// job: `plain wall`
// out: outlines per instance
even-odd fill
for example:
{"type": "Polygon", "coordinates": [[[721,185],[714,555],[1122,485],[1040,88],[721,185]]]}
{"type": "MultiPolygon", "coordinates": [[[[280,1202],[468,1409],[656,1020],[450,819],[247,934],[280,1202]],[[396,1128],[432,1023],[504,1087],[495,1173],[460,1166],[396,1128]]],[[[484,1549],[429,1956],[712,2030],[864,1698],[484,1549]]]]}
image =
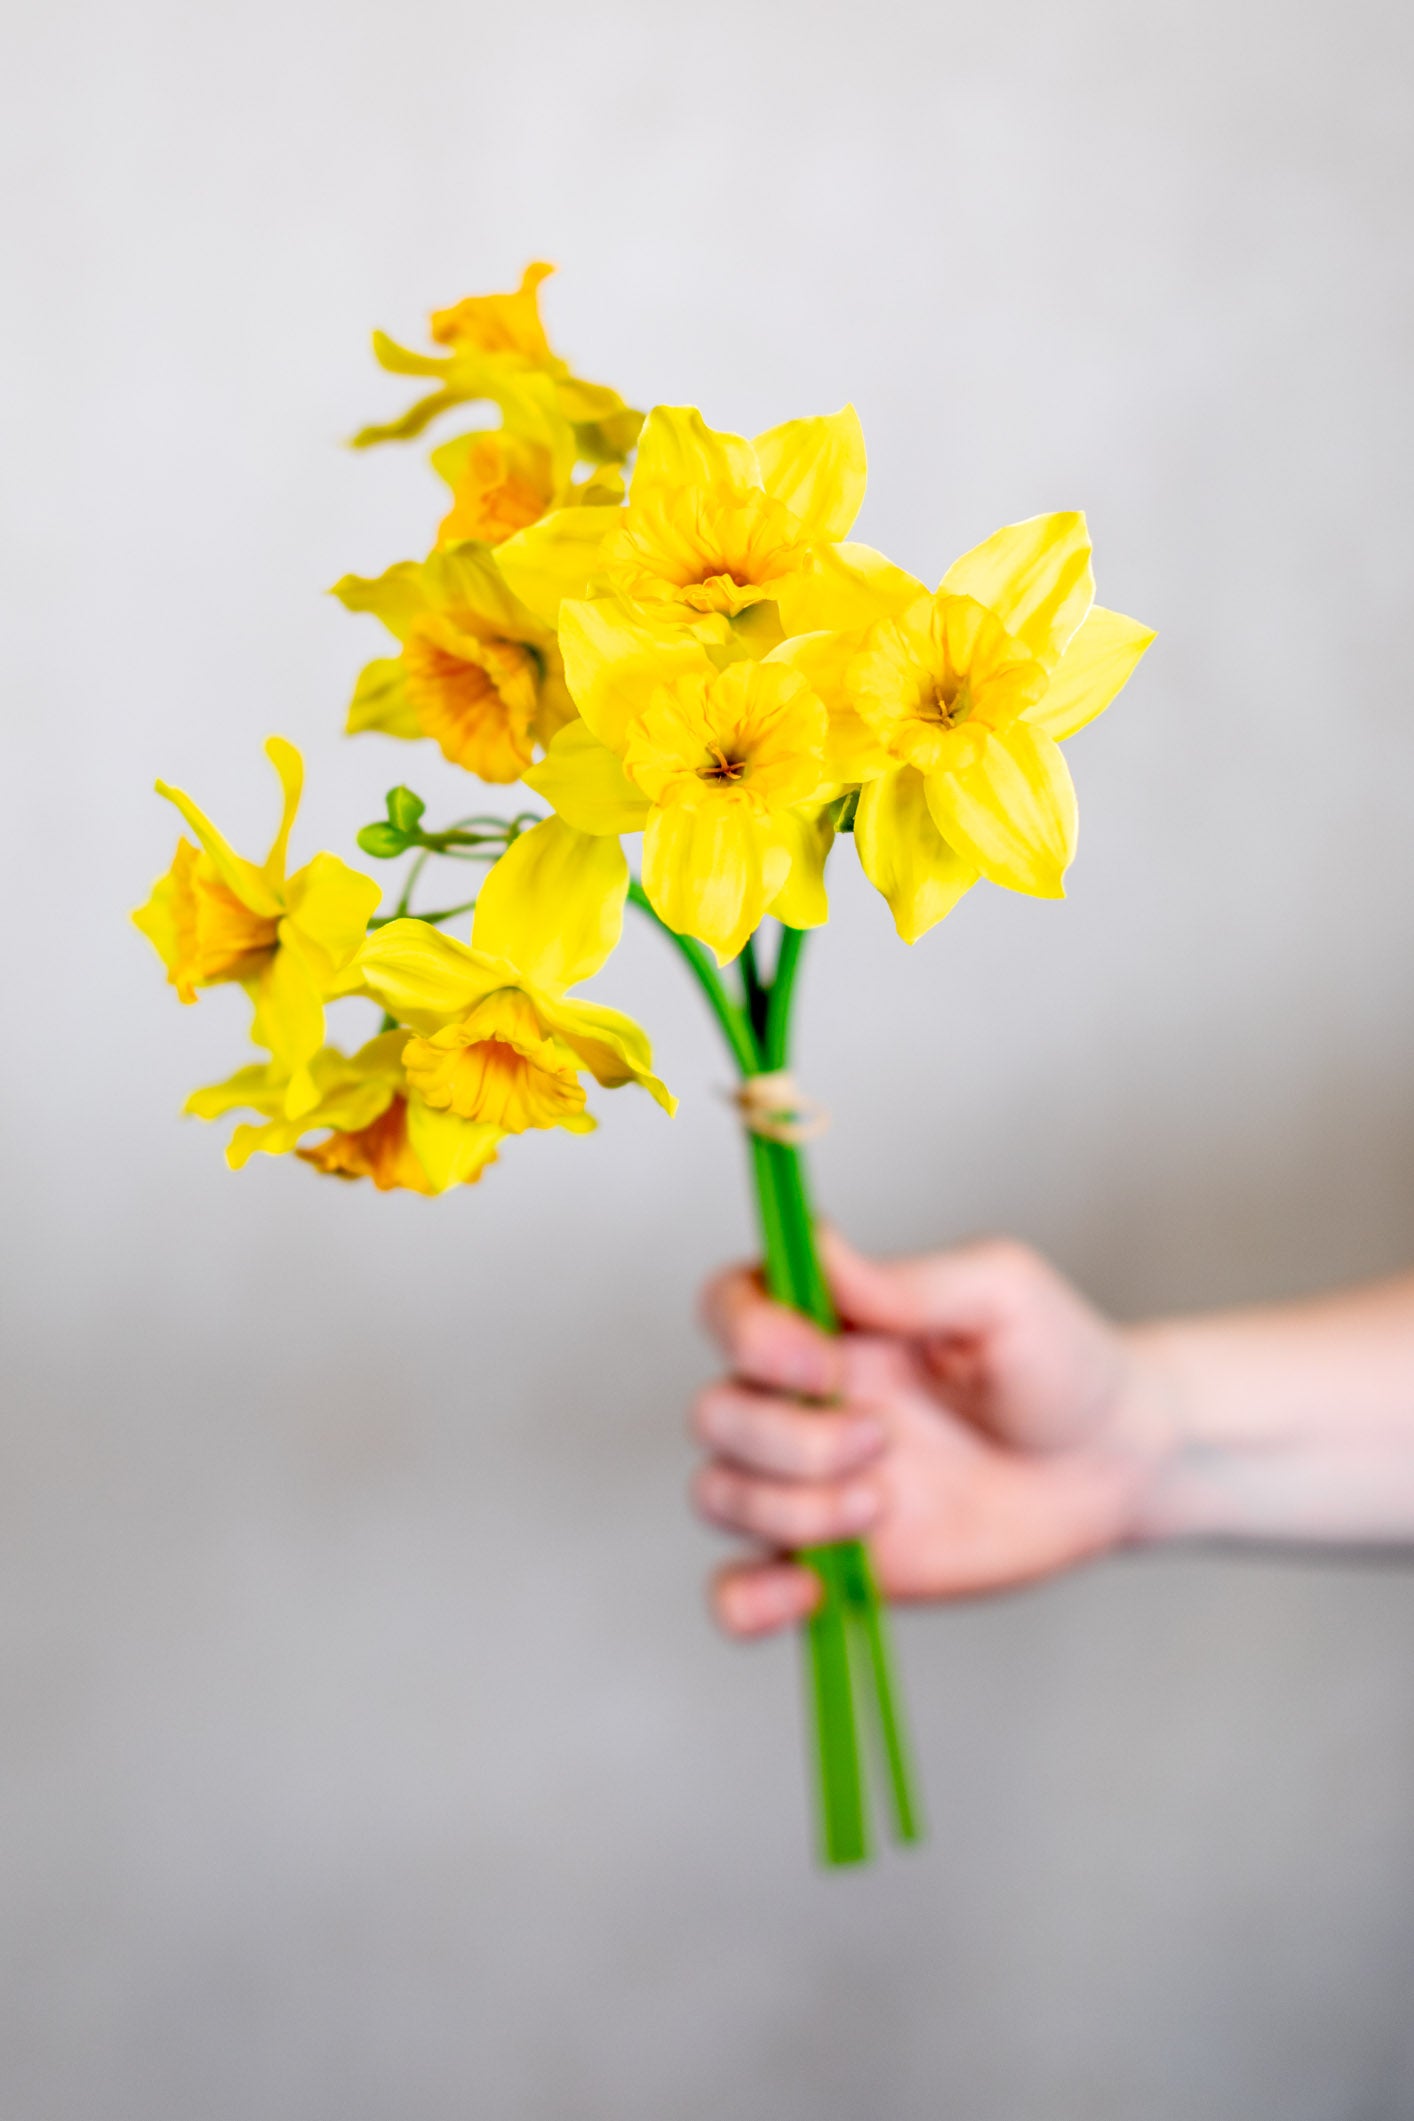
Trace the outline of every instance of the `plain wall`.
{"type": "Polygon", "coordinates": [[[841,1878],[810,1867],[794,1644],[732,1649],[706,1623],[699,1580],[719,1549],[686,1512],[685,1400],[712,1361],[690,1321],[699,1278],[752,1239],[712,1031],[671,954],[634,931],[597,991],[644,1018],[684,1109],[672,1125],[636,1093],[600,1097],[597,1136],[525,1138],[480,1188],[435,1204],[322,1181],[288,1159],[228,1175],[217,1132],[175,1117],[184,1093],[244,1059],[244,1003],[224,991],[183,1012],[126,915],[169,859],[176,819],[149,791],[159,772],[206,800],[240,846],[263,846],[275,796],[259,742],[277,728],[305,747],[311,780],[298,845],[339,850],[405,776],[445,813],[466,786],[427,749],[337,735],[352,678],[380,637],[320,592],[423,547],[441,494],[417,450],[341,453],[340,437],[406,400],[367,356],[371,326],[420,344],[425,311],[556,258],[546,314],[580,371],[746,431],[854,398],[874,467],[860,533],[929,578],[996,524],[1051,507],[1089,508],[1103,601],[1156,624],[1160,642],[1119,706],[1072,745],[1084,828],[1065,906],[980,891],[910,952],[842,849],[831,922],[804,975],[801,1073],[836,1115],[817,1160],[822,1201],[859,1242],[894,1250],[1001,1227],[1031,1238],[1122,1315],[1298,1291],[1408,1263],[1414,1243],[1414,838],[1411,821],[1411,17],[1397,4],[659,5],[87,3],[7,10],[3,443],[6,1385],[0,1507],[5,1756],[0,1801],[0,2111],[18,2121],[706,2121],[1112,2121],[1399,2121],[1414,2111],[1414,1580],[1405,1566],[1188,1554],[1114,1562],[1029,1594],[900,1622],[932,1824],[926,1851],[841,1878]]]}

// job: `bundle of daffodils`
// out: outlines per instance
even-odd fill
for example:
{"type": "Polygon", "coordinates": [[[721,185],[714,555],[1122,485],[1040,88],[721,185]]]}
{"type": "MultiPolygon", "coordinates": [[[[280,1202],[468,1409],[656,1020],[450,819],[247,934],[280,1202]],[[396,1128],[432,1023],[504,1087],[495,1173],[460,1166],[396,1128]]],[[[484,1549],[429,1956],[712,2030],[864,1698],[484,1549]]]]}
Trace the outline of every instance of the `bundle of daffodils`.
{"type": "MultiPolygon", "coordinates": [[[[370,859],[407,864],[391,914],[376,881],[327,852],[289,868],[303,763],[279,737],[265,746],[284,795],[280,823],[264,861],[240,857],[187,794],[158,781],[191,832],[136,917],[184,1003],[218,983],[245,989],[258,1059],[188,1101],[207,1120],[240,1110],[227,1161],[292,1153],[320,1173],[433,1195],[478,1182],[509,1140],[531,1128],[593,1129],[585,1087],[637,1085],[671,1115],[645,1032],[629,1017],[572,993],[610,958],[630,902],[678,949],[706,998],[737,1071],[770,1292],[832,1330],[836,1323],[817,1255],[801,1148],[816,1118],[789,1076],[792,998],[805,935],[827,921],[826,868],[837,839],[849,838],[905,942],[918,940],[978,882],[1058,898],[1076,844],[1076,795],[1060,744],[1112,702],[1153,636],[1142,624],[1097,606],[1084,516],[1057,512],[1003,528],[955,562],[935,590],[848,535],[866,490],[865,444],[854,410],[791,420],[750,439],[710,428],[696,408],[660,405],[643,417],[610,388],[583,380],[550,348],[539,312],[540,263],[512,294],[470,298],[431,317],[432,354],[374,337],[380,365],[431,385],[400,419],[358,433],[356,447],[414,438],[451,413],[482,419],[431,451],[451,498],[429,556],[335,585],[343,605],[382,623],[392,647],[356,678],[346,728],[430,743],[481,783],[529,790],[535,806],[428,826],[424,801],[401,785],[356,839],[370,859]],[[432,863],[489,863],[474,901],[414,910],[432,863]],[[381,1008],[382,1026],[352,1053],[325,1041],[326,1010],[347,1001],[381,1008]],[[636,878],[624,842],[642,834],[636,878]]],[[[872,1727],[894,1834],[916,1840],[919,1816],[884,1618],[863,1544],[846,1542],[809,1551],[823,1594],[808,1629],[822,1856],[837,1864],[868,1854],[865,1729],[872,1727]]]]}

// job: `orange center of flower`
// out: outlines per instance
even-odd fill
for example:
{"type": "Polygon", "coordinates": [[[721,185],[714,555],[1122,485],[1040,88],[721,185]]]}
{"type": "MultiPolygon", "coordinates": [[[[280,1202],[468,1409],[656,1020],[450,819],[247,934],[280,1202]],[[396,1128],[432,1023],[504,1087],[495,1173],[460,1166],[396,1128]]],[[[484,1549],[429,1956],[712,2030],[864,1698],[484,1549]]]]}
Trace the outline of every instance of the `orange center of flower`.
{"type": "Polygon", "coordinates": [[[408,1134],[406,1098],[397,1093],[381,1115],[363,1128],[349,1132],[335,1132],[320,1143],[297,1151],[299,1157],[324,1173],[347,1179],[370,1178],[378,1190],[408,1189],[429,1196],[434,1190],[412,1149],[408,1134]]]}
{"type": "Polygon", "coordinates": [[[443,545],[468,538],[494,545],[539,519],[551,499],[552,482],[548,452],[526,444],[515,454],[501,436],[492,435],[474,439],[454,491],[454,505],[439,527],[438,543],[443,545]]]}
{"type": "Polygon", "coordinates": [[[448,760],[491,782],[508,783],[520,778],[533,759],[532,724],[537,710],[540,666],[533,652],[522,643],[496,637],[485,639],[452,616],[437,615],[419,622],[403,648],[406,695],[425,733],[437,742],[448,760]]]}
{"type": "Polygon", "coordinates": [[[446,1027],[429,1038],[413,1038],[402,1054],[409,1081],[430,1106],[513,1133],[581,1122],[586,1100],[575,1055],[558,1039],[546,1034],[528,997],[516,989],[503,989],[481,1001],[461,1023],[446,1027]]]}
{"type": "Polygon", "coordinates": [[[915,718],[928,724],[946,729],[957,727],[972,714],[974,703],[969,679],[949,673],[923,692],[915,709],[915,718]]]}
{"type": "Polygon", "coordinates": [[[615,548],[606,557],[612,585],[632,601],[674,605],[690,615],[716,613],[733,616],[777,592],[783,581],[811,565],[811,552],[797,518],[783,504],[758,489],[687,494],[671,503],[659,500],[629,509],[615,548]]]}
{"type": "Polygon", "coordinates": [[[184,840],[179,847],[172,874],[173,888],[174,957],[169,967],[169,978],[185,998],[196,987],[252,977],[277,949],[278,920],[252,912],[219,877],[208,857],[184,840]]]}
{"type": "Polygon", "coordinates": [[[728,758],[720,744],[710,743],[708,749],[712,760],[708,765],[697,767],[696,774],[699,779],[720,784],[731,784],[743,780],[748,770],[748,761],[744,758],[728,758]]]}

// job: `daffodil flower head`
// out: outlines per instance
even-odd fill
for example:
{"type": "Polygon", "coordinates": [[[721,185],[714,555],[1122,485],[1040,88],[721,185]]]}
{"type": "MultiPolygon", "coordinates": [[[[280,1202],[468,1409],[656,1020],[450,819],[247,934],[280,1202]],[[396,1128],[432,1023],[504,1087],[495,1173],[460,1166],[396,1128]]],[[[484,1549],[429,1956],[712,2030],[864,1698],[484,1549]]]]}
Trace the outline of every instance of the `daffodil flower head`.
{"type": "Polygon", "coordinates": [[[344,577],[332,591],[349,610],[368,612],[379,618],[400,643],[400,655],[369,664],[359,678],[349,712],[347,731],[376,730],[402,738],[431,737],[447,759],[489,782],[505,784],[519,779],[536,753],[574,715],[554,634],[511,593],[488,546],[468,541],[435,552],[425,563],[399,563],[377,578],[344,577]]]}
{"type": "Polygon", "coordinates": [[[624,759],[627,775],[656,806],[694,809],[725,807],[763,818],[810,799],[820,786],[827,717],[824,706],[798,671],[786,665],[740,660],[718,671],[706,657],[699,673],[680,675],[660,687],[629,732],[624,759]]]}
{"type": "Polygon", "coordinates": [[[779,606],[808,579],[820,556],[845,537],[863,499],[867,469],[862,432],[852,406],[834,415],[790,421],[751,439],[709,428],[697,408],[656,406],[641,434],[625,508],[567,508],[508,539],[501,561],[518,594],[552,624],[562,600],[607,595],[621,600],[648,622],[689,626],[706,640],[723,640],[725,627],[764,605],[779,606]]]}
{"type": "Polygon", "coordinates": [[[537,368],[565,367],[551,349],[539,312],[539,288],[555,272],[552,265],[540,260],[525,267],[518,289],[507,293],[469,297],[431,314],[430,333],[436,343],[466,352],[514,356],[537,368]]]}
{"type": "Polygon", "coordinates": [[[852,407],[826,418],[793,421],[749,440],[710,429],[695,408],[657,407],[644,426],[623,522],[604,550],[604,572],[608,587],[627,602],[691,623],[716,613],[733,618],[753,604],[776,598],[812,565],[814,548],[844,538],[863,498],[866,470],[863,439],[852,407]]]}
{"type": "Polygon", "coordinates": [[[239,981],[255,1003],[254,1036],[285,1070],[291,1114],[307,1108],[315,1095],[307,1065],[323,1044],[324,1002],[356,984],[348,968],[381,896],[378,885],[328,853],[319,854],[292,875],[287,875],[288,844],[301,793],[303,770],[299,753],[282,739],[271,738],[265,749],[280,778],[284,801],[279,829],[263,865],[239,857],[202,811],[183,792],[159,780],[156,789],[180,811],[199,844],[181,840],[172,866],[132,918],[158,950],[181,1000],[194,1001],[200,987],[239,981]]]}
{"type": "Polygon", "coordinates": [[[552,504],[556,483],[551,452],[542,444],[505,428],[467,433],[433,451],[430,462],[452,488],[452,506],[439,527],[437,542],[441,546],[471,540],[494,546],[541,517],[552,504]]]}
{"type": "Polygon", "coordinates": [[[835,561],[834,595],[854,627],[833,637],[809,636],[786,646],[825,696],[831,717],[830,769],[843,781],[861,784],[852,828],[861,864],[888,900],[901,936],[912,942],[944,915],[979,877],[1034,896],[1060,897],[1077,838],[1076,791],[1058,743],[1103,710],[1117,695],[1154,635],[1145,626],[1095,605],[1090,542],[1083,515],[1071,512],[1039,517],[1003,528],[955,563],[936,592],[860,548],[848,564],[835,561]]]}
{"type": "Polygon", "coordinates": [[[509,293],[470,297],[432,314],[431,337],[445,352],[439,355],[419,354],[376,332],[372,343],[376,360],[387,372],[430,378],[438,386],[395,421],[365,427],[352,439],[356,447],[415,437],[443,412],[464,402],[484,400],[499,404],[509,424],[519,424],[540,383],[550,386],[555,411],[572,432],[577,455],[595,462],[620,462],[631,452],[643,419],[613,390],[578,377],[550,345],[539,312],[539,289],[554,267],[540,261],[526,267],[519,287],[509,293]]]}
{"type": "Polygon", "coordinates": [[[194,1092],[185,1110],[208,1121],[240,1108],[261,1113],[264,1124],[243,1123],[236,1128],[226,1154],[232,1169],[241,1169],[254,1154],[295,1154],[321,1173],[347,1179],[368,1177],[379,1191],[406,1190],[430,1196],[478,1180],[495,1157],[502,1135],[493,1127],[468,1123],[425,1105],[409,1084],[401,1056],[407,1035],[397,1030],[380,1034],[351,1056],[325,1046],[309,1064],[317,1102],[293,1119],[287,1115],[288,1076],[277,1062],[243,1068],[227,1080],[194,1092]],[[308,1143],[307,1136],[329,1128],[324,1140],[308,1143]]]}
{"type": "Polygon", "coordinates": [[[679,627],[644,625],[616,599],[566,603],[560,628],[568,676],[583,719],[563,729],[526,780],[573,827],[591,835],[643,830],[643,886],[655,910],[670,927],[706,942],[722,963],[735,956],[768,910],[795,926],[816,926],[827,917],[822,868],[830,840],[823,811],[834,794],[824,758],[830,722],[824,704],[783,644],[758,660],[727,646],[709,646],[679,627]]]}
{"type": "Polygon", "coordinates": [[[1008,634],[998,619],[972,598],[942,593],[919,599],[896,620],[885,620],[872,629],[845,674],[848,693],[858,713],[893,756],[925,773],[940,771],[970,754],[981,731],[1007,727],[1044,695],[1049,677],[1043,666],[1008,634]]]}
{"type": "Polygon", "coordinates": [[[676,1104],[652,1070],[651,1048],[640,1027],[611,1008],[569,998],[566,990],[599,970],[618,941],[627,889],[627,865],[615,839],[584,835],[552,818],[518,838],[490,871],[478,897],[470,947],[415,919],[397,919],[370,937],[357,960],[366,986],[410,1032],[401,1054],[410,1087],[429,1108],[509,1134],[554,1127],[585,1133],[595,1127],[579,1077],[586,1072],[605,1088],[636,1082],[670,1113],[676,1104]]]}
{"type": "Polygon", "coordinates": [[[452,490],[452,506],[439,528],[437,543],[442,546],[470,540],[496,546],[553,511],[569,507],[618,507],[624,499],[623,472],[615,465],[594,464],[582,477],[579,472],[580,447],[574,426],[558,408],[556,386],[544,374],[524,377],[513,394],[507,393],[502,427],[492,430],[475,430],[459,435],[431,452],[430,463],[452,490]]]}

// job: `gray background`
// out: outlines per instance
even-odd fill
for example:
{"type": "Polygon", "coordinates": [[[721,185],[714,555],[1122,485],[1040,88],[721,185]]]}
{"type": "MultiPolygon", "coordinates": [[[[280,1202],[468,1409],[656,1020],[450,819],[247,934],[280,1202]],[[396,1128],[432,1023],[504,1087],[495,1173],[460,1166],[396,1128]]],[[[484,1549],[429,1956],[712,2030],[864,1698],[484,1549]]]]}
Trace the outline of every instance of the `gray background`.
{"type": "Polygon", "coordinates": [[[157,771],[197,791],[242,846],[263,846],[274,795],[258,742],[273,727],[306,746],[312,774],[299,844],[340,849],[403,774],[447,806],[457,777],[418,750],[336,736],[350,679],[377,639],[319,592],[421,546],[440,495],[416,453],[341,454],[338,437],[403,402],[365,352],[374,323],[415,342],[424,311],[552,256],[551,329],[585,372],[746,430],[855,398],[875,467],[862,532],[926,576],[1002,520],[1080,502],[1092,512],[1103,600],[1156,623],[1162,640],[1119,709],[1073,744],[1085,832],[1066,907],[981,892],[909,954],[846,858],[803,996],[805,1072],[839,1121],[818,1158],[823,1199],[859,1241],[899,1249],[998,1225],[1029,1236],[1123,1314],[1300,1289],[1408,1261],[1414,1236],[1414,840],[1409,829],[1411,28],[1399,5],[738,5],[11,4],[1,149],[11,230],[3,395],[8,1037],[3,1042],[7,1365],[0,1500],[0,1635],[5,1689],[0,2110],[17,2121],[628,2121],[966,2116],[966,2121],[1393,2121],[1414,2112],[1414,1582],[1404,1568],[1176,1556],[1115,1564],[1016,1599],[907,1617],[901,1628],[934,1829],[926,1853],[825,1880],[806,1861],[794,1646],[733,1650],[710,1633],[698,1588],[715,1546],[687,1517],[682,1405],[710,1361],[688,1322],[699,1276],[750,1242],[738,1156],[698,1003],[656,940],[633,932],[601,990],[649,1020],[683,1115],[617,1096],[593,1140],[526,1139],[479,1190],[436,1204],[322,1183],[288,1162],[227,1175],[216,1134],[174,1118],[183,1093],[243,1057],[238,995],[179,1010],[125,913],[168,859],[175,821],[147,791],[157,771]]]}

